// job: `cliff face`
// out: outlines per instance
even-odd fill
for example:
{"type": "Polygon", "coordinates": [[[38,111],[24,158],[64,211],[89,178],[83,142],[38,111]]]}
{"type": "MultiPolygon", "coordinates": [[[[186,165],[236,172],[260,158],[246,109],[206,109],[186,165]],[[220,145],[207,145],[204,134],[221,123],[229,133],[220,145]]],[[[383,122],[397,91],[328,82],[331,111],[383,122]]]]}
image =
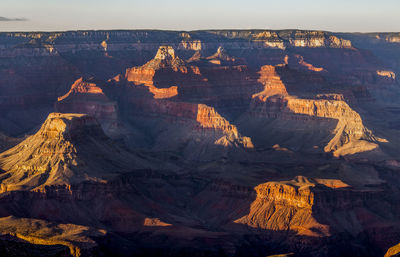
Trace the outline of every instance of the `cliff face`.
{"type": "Polygon", "coordinates": [[[143,31],[94,31],[47,33],[2,33],[0,36],[2,49],[18,44],[25,43],[25,47],[21,49],[31,48],[34,52],[41,48],[48,54],[55,54],[70,51],[90,50],[105,51],[104,45],[106,44],[106,51],[121,50],[126,50],[130,47],[140,48],[140,50],[146,49],[151,43],[156,44],[160,42],[167,44],[171,44],[177,49],[193,50],[197,51],[206,48],[213,48],[216,40],[221,41],[225,38],[230,46],[255,47],[276,48],[295,47],[320,47],[347,48],[351,47],[351,42],[327,32],[317,31],[313,31],[287,30],[283,31],[257,30],[239,30],[221,31],[216,30],[212,31],[177,32],[143,31]]]}
{"type": "MultiPolygon", "coordinates": [[[[348,105],[342,95],[338,94],[318,94],[313,96],[314,99],[301,99],[296,97],[290,96],[286,87],[276,69],[280,67],[268,66],[263,66],[260,72],[260,77],[259,82],[264,85],[264,90],[253,95],[251,104],[247,114],[243,115],[240,122],[249,132],[252,129],[248,126],[256,126],[257,122],[251,125],[247,124],[254,118],[261,123],[276,124],[271,126],[282,130],[282,124],[293,124],[293,127],[290,126],[283,129],[286,131],[295,131],[301,130],[305,127],[307,123],[317,123],[318,129],[315,133],[325,133],[325,136],[316,144],[314,148],[323,147],[324,152],[332,152],[336,156],[352,154],[359,152],[371,151],[377,147],[376,141],[385,141],[382,139],[376,138],[371,131],[364,127],[361,116],[348,105]]],[[[285,142],[291,146],[290,140],[296,140],[296,134],[292,134],[291,139],[285,142]]],[[[299,136],[295,144],[298,146],[302,136],[302,132],[300,131],[299,136]]],[[[286,144],[275,137],[277,141],[271,144],[279,143],[281,146],[286,144]]],[[[297,92],[300,88],[294,88],[292,92],[297,92]]],[[[271,140],[260,140],[262,144],[271,140]]],[[[312,133],[310,129],[304,128],[307,132],[312,133]]],[[[289,89],[292,82],[288,80],[289,89]]],[[[311,144],[317,141],[310,141],[311,144]]],[[[314,145],[309,145],[310,149],[314,145]]],[[[282,73],[284,77],[286,73],[282,73]]]]}
{"type": "Polygon", "coordinates": [[[217,68],[205,71],[207,76],[202,74],[199,67],[186,63],[176,56],[173,48],[168,46],[161,46],[151,61],[140,67],[127,69],[125,77],[130,92],[127,102],[135,107],[130,111],[138,118],[131,118],[140,122],[150,123],[158,121],[160,128],[153,128],[152,132],[155,138],[155,142],[152,147],[156,150],[175,150],[180,149],[186,157],[193,159],[216,158],[221,155],[216,152],[220,151],[224,154],[232,150],[253,148],[250,138],[241,136],[235,125],[230,124],[214,107],[196,102],[216,103],[223,98],[233,101],[238,99],[230,96],[213,94],[214,88],[211,72],[220,77],[224,71],[217,68]],[[147,96],[138,98],[137,92],[141,90],[148,91],[147,96]]]}
{"type": "Polygon", "coordinates": [[[63,113],[79,113],[91,115],[99,121],[107,134],[114,134],[118,127],[118,112],[117,103],[112,101],[106,96],[101,88],[94,83],[85,81],[82,77],[72,85],[70,91],[63,96],[59,97],[55,105],[55,111],[63,113]]]}
{"type": "Polygon", "coordinates": [[[274,66],[267,65],[262,67],[259,73],[261,77],[257,80],[264,86],[264,90],[252,96],[254,98],[256,98],[263,102],[264,102],[270,97],[275,95],[286,96],[288,95],[288,93],[285,86],[282,81],[279,75],[277,74],[274,66]]]}
{"type": "Polygon", "coordinates": [[[194,87],[205,82],[198,76],[198,70],[194,67],[186,67],[185,62],[175,55],[175,50],[170,46],[161,46],[158,50],[154,58],[143,66],[131,68],[126,70],[125,77],[127,81],[132,82],[136,85],[142,85],[148,87],[148,90],[155,96],[153,97],[159,99],[166,98],[170,98],[178,95],[178,85],[185,84],[189,84],[194,87]]]}
{"type": "MultiPolygon", "coordinates": [[[[297,142],[302,141],[301,137],[303,129],[307,131],[306,124],[316,123],[319,131],[314,132],[317,134],[325,131],[326,135],[323,139],[316,144],[316,147],[323,147],[324,152],[333,152],[335,156],[351,154],[373,150],[378,147],[375,142],[384,140],[376,137],[364,126],[360,115],[349,107],[344,101],[330,100],[301,99],[290,97],[274,97],[263,102],[256,97],[249,111],[249,116],[258,119],[266,119],[265,122],[270,122],[275,123],[276,128],[283,128],[278,123],[286,123],[293,124],[293,127],[286,127],[285,130],[299,131],[297,142]]],[[[296,140],[296,134],[292,134],[292,140],[296,140]]],[[[284,146],[285,143],[274,142],[284,146]]],[[[249,118],[243,118],[248,120],[249,118]]]]}
{"type": "Polygon", "coordinates": [[[233,125],[223,117],[212,107],[202,104],[196,104],[163,100],[152,100],[139,102],[135,101],[135,109],[137,110],[132,113],[139,122],[150,125],[156,123],[157,127],[152,128],[153,136],[155,140],[152,149],[156,151],[180,151],[187,159],[204,160],[216,159],[231,153],[236,154],[248,149],[252,149],[253,145],[250,138],[241,135],[238,131],[235,125],[233,125]]]}
{"type": "Polygon", "coordinates": [[[295,185],[271,182],[257,186],[255,189],[257,193],[256,200],[250,205],[250,214],[234,221],[237,223],[246,224],[252,227],[273,230],[293,230],[300,234],[314,236],[329,236],[329,226],[320,223],[313,217],[314,193],[312,190],[313,184],[308,181],[300,181],[301,187],[295,185]]]}

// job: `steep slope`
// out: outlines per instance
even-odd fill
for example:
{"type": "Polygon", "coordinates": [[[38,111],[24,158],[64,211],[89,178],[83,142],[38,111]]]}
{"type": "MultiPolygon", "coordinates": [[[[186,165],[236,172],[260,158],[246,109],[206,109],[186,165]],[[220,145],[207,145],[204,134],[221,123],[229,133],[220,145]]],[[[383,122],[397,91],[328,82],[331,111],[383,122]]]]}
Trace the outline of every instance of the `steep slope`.
{"type": "Polygon", "coordinates": [[[158,136],[154,150],[163,150],[180,149],[186,158],[196,160],[208,160],[217,159],[223,156],[228,156],[240,158],[246,157],[245,152],[254,147],[250,138],[241,135],[238,131],[235,125],[233,125],[223,117],[213,108],[209,106],[201,104],[178,104],[176,110],[178,112],[170,114],[179,116],[182,109],[190,110],[190,115],[183,119],[179,118],[174,122],[175,124],[168,125],[168,129],[164,131],[158,136]]]}
{"type": "Polygon", "coordinates": [[[160,46],[154,58],[141,67],[135,67],[126,70],[125,78],[136,85],[142,85],[146,86],[156,99],[170,98],[178,95],[178,85],[184,83],[191,84],[192,87],[205,82],[200,77],[195,67],[187,67],[184,61],[175,55],[174,49],[170,46],[160,46]]]}
{"type": "Polygon", "coordinates": [[[59,97],[55,105],[55,111],[63,113],[79,113],[91,115],[97,119],[100,123],[107,134],[113,134],[118,128],[118,112],[117,103],[112,101],[106,96],[101,88],[94,82],[81,77],[76,81],[74,83],[68,93],[63,96],[59,97]]]}
{"type": "Polygon", "coordinates": [[[126,87],[123,96],[123,105],[128,106],[125,116],[135,126],[145,127],[146,134],[151,133],[152,143],[152,149],[156,151],[177,151],[187,158],[201,160],[218,158],[231,152],[242,152],[253,147],[250,138],[242,136],[238,131],[236,126],[232,124],[211,105],[203,104],[209,102],[216,102],[213,93],[213,85],[209,83],[207,78],[203,77],[198,67],[187,64],[176,56],[173,48],[168,46],[161,46],[153,59],[141,67],[131,68],[126,71],[125,78],[117,77],[113,80],[117,88],[126,87]]]}
{"type": "MultiPolygon", "coordinates": [[[[316,197],[313,188],[319,183],[305,177],[298,177],[290,181],[272,182],[268,182],[264,184],[258,185],[255,189],[257,196],[255,200],[251,205],[249,214],[239,219],[235,220],[235,223],[247,224],[252,227],[274,230],[293,230],[302,235],[317,236],[330,236],[329,226],[319,223],[314,216],[316,197]]],[[[349,187],[339,180],[327,180],[328,184],[330,182],[332,187],[349,187]]]]}
{"type": "Polygon", "coordinates": [[[0,155],[0,169],[4,172],[0,175],[2,191],[38,189],[48,185],[68,185],[85,181],[104,181],[136,168],[152,167],[148,161],[141,157],[131,153],[116,145],[105,135],[98,122],[90,116],[82,114],[69,114],[51,113],[36,135],[29,137],[18,145],[0,155]]]}
{"type": "Polygon", "coordinates": [[[314,95],[310,94],[311,99],[303,99],[289,95],[280,75],[276,71],[276,67],[270,66],[264,66],[260,72],[260,77],[259,81],[264,85],[264,90],[253,95],[253,100],[247,113],[238,121],[249,135],[254,135],[254,139],[262,146],[268,143],[272,145],[276,144],[298,150],[309,150],[321,148],[326,152],[333,152],[334,156],[349,155],[373,150],[378,147],[377,142],[384,142],[386,141],[375,136],[364,126],[360,115],[349,106],[344,100],[342,95],[338,94],[320,94],[314,95]],[[262,138],[260,133],[255,129],[261,127],[271,135],[275,136],[262,138]]]}

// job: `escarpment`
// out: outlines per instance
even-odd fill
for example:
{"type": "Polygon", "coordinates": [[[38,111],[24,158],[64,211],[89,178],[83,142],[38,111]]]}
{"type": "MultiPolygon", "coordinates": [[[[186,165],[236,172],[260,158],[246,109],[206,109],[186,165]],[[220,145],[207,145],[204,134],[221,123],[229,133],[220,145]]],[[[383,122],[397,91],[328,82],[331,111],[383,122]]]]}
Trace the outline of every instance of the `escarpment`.
{"type": "Polygon", "coordinates": [[[273,182],[260,185],[255,188],[257,195],[256,200],[251,204],[249,214],[239,219],[235,220],[236,223],[246,224],[251,227],[275,230],[294,230],[301,234],[316,236],[329,236],[329,226],[319,223],[313,216],[314,194],[311,187],[315,185],[309,182],[297,187],[289,184],[273,182]]]}
{"type": "Polygon", "coordinates": [[[199,77],[198,70],[194,67],[188,67],[183,60],[176,56],[174,49],[170,46],[161,46],[158,50],[154,58],[141,67],[135,67],[126,70],[125,77],[127,81],[132,82],[137,86],[142,85],[148,88],[148,90],[155,96],[153,97],[159,99],[166,98],[170,98],[178,95],[178,88],[183,84],[191,85],[192,87],[201,86],[205,83],[203,79],[199,77]]]}
{"type": "Polygon", "coordinates": [[[53,54],[62,54],[66,52],[90,50],[104,51],[104,43],[107,44],[107,51],[124,50],[129,50],[133,47],[137,49],[144,50],[142,48],[154,50],[154,46],[157,42],[161,42],[172,45],[177,49],[186,49],[196,51],[209,48],[214,48],[216,44],[226,41],[226,46],[233,47],[258,48],[263,47],[268,48],[303,47],[315,47],[348,48],[352,46],[350,41],[342,38],[329,32],[315,31],[287,30],[280,31],[264,30],[215,30],[213,31],[202,31],[178,32],[160,33],[156,31],[78,31],[50,33],[37,32],[23,33],[1,33],[0,38],[2,47],[2,55],[9,54],[9,51],[3,50],[18,44],[25,46],[18,49],[25,50],[26,54],[41,50],[48,55],[53,54]]]}
{"type": "MultiPolygon", "coordinates": [[[[261,68],[259,82],[264,85],[264,90],[253,95],[251,104],[247,113],[242,116],[240,123],[254,122],[253,126],[257,126],[254,124],[269,124],[270,128],[274,130],[279,128],[290,133],[294,132],[290,138],[281,140],[277,137],[273,145],[277,143],[281,145],[289,144],[288,146],[295,144],[299,147],[300,137],[304,137],[303,130],[309,138],[311,133],[315,133],[315,138],[300,144],[310,148],[316,149],[320,147],[326,152],[332,152],[336,156],[352,154],[359,152],[370,151],[378,147],[376,142],[385,140],[374,136],[372,132],[364,126],[361,116],[346,103],[343,96],[332,94],[319,94],[310,99],[304,99],[289,95],[286,85],[284,84],[280,75],[276,72],[276,68],[272,66],[265,66],[261,68]],[[315,124],[316,131],[307,127],[311,122],[315,124]],[[252,121],[253,117],[258,122],[252,121]],[[299,137],[295,139],[297,132],[299,137]]],[[[247,125],[248,130],[244,129],[251,135],[253,130],[247,125]]],[[[269,142],[260,138],[260,143],[269,142]]]]}
{"type": "MultiPolygon", "coordinates": [[[[289,181],[278,181],[264,183],[259,185],[254,188],[257,194],[256,198],[251,204],[248,214],[234,221],[236,223],[245,224],[251,227],[269,230],[292,230],[299,234],[318,237],[327,237],[336,232],[343,231],[352,231],[353,235],[356,236],[364,231],[371,233],[368,222],[374,222],[381,223],[379,214],[371,214],[367,202],[371,204],[374,202],[373,198],[382,196],[383,192],[380,190],[369,190],[352,188],[345,184],[340,180],[320,179],[311,179],[303,176],[299,176],[294,179],[289,181]],[[354,219],[349,217],[355,213],[354,219]]],[[[379,244],[379,236],[373,239],[379,244]]]]}
{"type": "Polygon", "coordinates": [[[310,99],[300,99],[293,97],[276,97],[265,100],[265,102],[261,101],[256,98],[250,109],[251,115],[257,117],[264,117],[278,122],[287,121],[294,124],[297,123],[301,126],[307,122],[318,123],[319,129],[325,130],[327,135],[332,134],[322,141],[329,140],[323,147],[325,152],[332,152],[337,156],[372,150],[377,147],[376,142],[381,139],[375,137],[370,130],[365,127],[359,114],[353,110],[343,101],[318,99],[320,100],[310,99]]]}
{"type": "Polygon", "coordinates": [[[157,151],[178,150],[182,151],[183,155],[190,159],[206,160],[218,158],[222,155],[239,153],[247,149],[252,149],[253,145],[250,138],[242,135],[238,132],[237,127],[229,122],[212,107],[202,104],[197,104],[181,102],[176,102],[164,100],[154,100],[152,101],[134,102],[138,111],[133,112],[136,121],[146,124],[151,124],[157,121],[158,127],[151,129],[155,139],[153,149],[157,151]]]}
{"type": "MultiPolygon", "coordinates": [[[[250,138],[243,136],[238,132],[237,127],[229,122],[211,105],[197,103],[200,102],[214,104],[218,103],[225,107],[225,100],[232,103],[238,99],[219,91],[218,87],[228,87],[229,84],[215,85],[214,81],[218,83],[213,76],[219,76],[232,69],[239,77],[242,70],[234,68],[207,68],[203,76],[199,67],[186,63],[177,57],[173,48],[169,46],[161,46],[157,52],[154,58],[141,67],[127,69],[125,76],[126,85],[129,95],[125,97],[128,104],[135,107],[129,113],[134,113],[131,119],[134,123],[149,124],[157,121],[159,128],[153,128],[152,133],[155,139],[152,147],[156,150],[174,150],[181,149],[184,155],[196,159],[203,159],[216,158],[231,151],[235,152],[239,149],[251,149],[253,146],[250,138]],[[146,92],[144,97],[138,97],[137,92],[146,92]],[[222,153],[217,154],[218,150],[222,153]]],[[[236,83],[238,88],[242,86],[241,76],[236,83]]],[[[218,55],[222,55],[221,50],[218,55]]]]}
{"type": "Polygon", "coordinates": [[[80,77],[71,87],[68,93],[63,96],[59,97],[55,105],[55,111],[63,113],[78,113],[91,115],[97,119],[100,123],[107,134],[115,134],[119,126],[117,103],[109,99],[104,93],[102,89],[93,82],[87,81],[80,77]]]}

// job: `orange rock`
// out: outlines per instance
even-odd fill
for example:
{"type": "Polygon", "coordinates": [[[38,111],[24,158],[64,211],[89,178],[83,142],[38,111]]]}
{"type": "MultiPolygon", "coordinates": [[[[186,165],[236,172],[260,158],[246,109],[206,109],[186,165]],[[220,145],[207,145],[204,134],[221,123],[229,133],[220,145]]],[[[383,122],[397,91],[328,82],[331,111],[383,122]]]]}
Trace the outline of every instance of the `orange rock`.
{"type": "Polygon", "coordinates": [[[80,77],[72,86],[69,92],[63,96],[58,98],[58,100],[55,104],[55,108],[57,112],[68,113],[79,113],[91,115],[98,119],[106,133],[114,133],[114,131],[118,125],[118,110],[117,103],[112,101],[106,96],[101,88],[93,82],[87,81],[80,77]]]}
{"type": "Polygon", "coordinates": [[[277,74],[274,66],[268,65],[266,65],[261,67],[261,69],[259,73],[261,77],[257,80],[263,85],[264,85],[264,89],[263,91],[253,95],[252,98],[257,98],[261,101],[265,102],[268,97],[276,95],[287,96],[288,94],[286,90],[286,88],[278,74],[277,74]]]}

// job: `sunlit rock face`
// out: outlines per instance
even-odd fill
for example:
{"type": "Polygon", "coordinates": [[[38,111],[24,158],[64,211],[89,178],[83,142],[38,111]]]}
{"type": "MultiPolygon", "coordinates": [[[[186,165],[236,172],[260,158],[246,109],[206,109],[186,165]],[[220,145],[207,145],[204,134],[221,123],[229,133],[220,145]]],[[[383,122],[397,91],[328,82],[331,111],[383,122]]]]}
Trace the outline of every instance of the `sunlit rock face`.
{"type": "Polygon", "coordinates": [[[173,97],[178,95],[178,88],[175,81],[174,82],[176,75],[173,73],[181,74],[196,73],[196,70],[191,67],[187,68],[182,60],[175,56],[175,50],[170,46],[161,46],[158,50],[154,58],[143,66],[130,68],[126,70],[125,77],[127,81],[132,82],[136,85],[142,85],[148,87],[149,91],[154,94],[154,98],[160,99],[173,97]]]}
{"type": "Polygon", "coordinates": [[[350,186],[344,183],[340,180],[324,179],[312,179],[302,176],[298,176],[293,179],[288,181],[270,182],[258,185],[255,189],[257,195],[255,199],[251,204],[248,214],[236,220],[235,223],[246,224],[252,227],[272,230],[276,231],[283,230],[292,230],[299,234],[314,237],[328,237],[333,233],[346,230],[356,234],[368,229],[367,219],[377,221],[378,217],[373,215],[366,215],[368,207],[363,204],[363,202],[368,202],[368,194],[374,194],[379,195],[379,192],[371,192],[367,193],[360,190],[351,190],[350,186]],[[350,213],[341,212],[341,210],[346,210],[355,214],[354,219],[348,219],[346,216],[350,213]]]}
{"type": "Polygon", "coordinates": [[[391,257],[398,256],[400,252],[400,246],[398,243],[397,245],[390,247],[385,254],[384,257],[391,257]]]}
{"type": "Polygon", "coordinates": [[[315,32],[309,31],[311,32],[296,31],[293,35],[289,40],[291,46],[298,47],[320,47],[343,48],[348,48],[352,47],[351,41],[342,39],[335,36],[330,36],[323,32],[315,32]]]}
{"type": "Polygon", "coordinates": [[[104,93],[102,89],[93,82],[89,82],[82,78],[80,78],[72,85],[70,91],[63,96],[59,97],[55,105],[56,111],[64,113],[77,113],[88,114],[96,118],[100,122],[106,133],[113,134],[118,128],[118,112],[117,103],[110,100],[104,93]]]}
{"type": "Polygon", "coordinates": [[[108,97],[104,94],[101,88],[94,83],[84,81],[84,79],[80,78],[73,84],[69,92],[63,96],[59,97],[57,102],[56,107],[60,112],[79,113],[89,114],[101,120],[115,120],[117,117],[117,107],[115,102],[110,101],[108,97]]]}
{"type": "Polygon", "coordinates": [[[396,78],[396,76],[394,72],[390,71],[386,71],[378,70],[380,71],[376,71],[376,73],[378,76],[385,77],[391,80],[395,80],[396,78]]]}
{"type": "Polygon", "coordinates": [[[264,90],[260,92],[253,95],[252,98],[255,98],[263,102],[264,102],[270,97],[276,95],[283,96],[287,96],[288,94],[287,90],[280,77],[277,73],[275,67],[270,65],[266,65],[260,68],[262,69],[259,71],[260,77],[258,80],[264,87],[264,90]]]}
{"type": "Polygon", "coordinates": [[[253,148],[251,139],[240,134],[235,125],[230,124],[214,107],[204,104],[198,104],[198,101],[213,104],[224,104],[223,98],[232,102],[238,100],[234,96],[239,95],[239,101],[243,97],[238,91],[228,92],[221,91],[212,83],[217,79],[226,76],[227,82],[222,82],[220,87],[237,87],[242,86],[241,77],[235,80],[237,76],[242,76],[242,67],[236,67],[231,68],[223,66],[211,67],[207,66],[210,60],[233,61],[220,47],[213,56],[187,63],[176,56],[173,48],[169,46],[160,46],[154,58],[142,66],[127,69],[125,76],[128,86],[132,91],[131,97],[128,101],[134,106],[132,119],[144,119],[148,122],[153,122],[147,117],[156,117],[163,125],[159,128],[151,128],[156,138],[153,146],[154,150],[163,151],[180,149],[186,158],[195,159],[213,159],[225,155],[231,151],[235,152],[253,148]],[[138,98],[134,91],[143,89],[148,90],[148,97],[138,98]],[[233,80],[234,85],[228,84],[233,80]],[[232,80],[231,73],[235,76],[232,80]],[[206,67],[202,67],[203,62],[206,67]]]}
{"type": "Polygon", "coordinates": [[[26,189],[28,190],[52,185],[70,185],[70,184],[88,180],[105,179],[108,177],[116,176],[115,172],[126,165],[124,169],[129,169],[130,162],[137,162],[138,167],[143,167],[147,161],[141,160],[116,146],[113,145],[110,139],[106,136],[97,120],[93,117],[83,114],[73,114],[51,113],[37,133],[27,138],[22,142],[16,146],[8,150],[0,155],[0,167],[4,172],[1,176],[1,183],[2,191],[8,191],[26,189]],[[101,158],[107,154],[118,160],[118,165],[101,158]]]}
{"type": "MultiPolygon", "coordinates": [[[[334,94],[321,94],[314,96],[315,99],[302,99],[295,97],[289,95],[280,75],[276,72],[276,67],[272,66],[263,66],[260,72],[260,77],[259,82],[264,85],[264,90],[253,95],[251,104],[247,114],[243,115],[241,123],[245,124],[249,132],[253,129],[248,124],[254,122],[252,126],[257,126],[255,120],[258,120],[258,124],[269,123],[274,124],[270,129],[280,129],[293,132],[289,141],[296,139],[296,130],[299,130],[298,139],[294,141],[297,144],[302,141],[303,129],[309,133],[313,133],[312,130],[305,128],[307,122],[316,123],[317,131],[315,131],[316,137],[325,131],[326,137],[313,146],[309,145],[310,148],[320,147],[326,152],[332,152],[337,156],[351,154],[373,150],[377,147],[376,140],[383,140],[375,137],[370,130],[364,127],[361,116],[355,111],[344,101],[343,96],[334,94]],[[292,124],[293,126],[283,128],[284,124],[292,124]]],[[[282,145],[277,136],[276,141],[272,143],[273,138],[261,141],[270,142],[272,146],[277,143],[282,145]]],[[[312,140],[301,144],[309,143],[318,141],[312,140]]]]}
{"type": "Polygon", "coordinates": [[[292,182],[286,183],[281,183],[271,182],[257,186],[255,189],[257,193],[257,198],[251,205],[249,214],[235,221],[237,223],[247,224],[252,227],[275,230],[294,230],[301,234],[314,236],[329,235],[329,227],[319,223],[313,216],[313,209],[315,198],[312,188],[316,185],[309,181],[300,181],[294,180],[292,186],[292,182]]]}

